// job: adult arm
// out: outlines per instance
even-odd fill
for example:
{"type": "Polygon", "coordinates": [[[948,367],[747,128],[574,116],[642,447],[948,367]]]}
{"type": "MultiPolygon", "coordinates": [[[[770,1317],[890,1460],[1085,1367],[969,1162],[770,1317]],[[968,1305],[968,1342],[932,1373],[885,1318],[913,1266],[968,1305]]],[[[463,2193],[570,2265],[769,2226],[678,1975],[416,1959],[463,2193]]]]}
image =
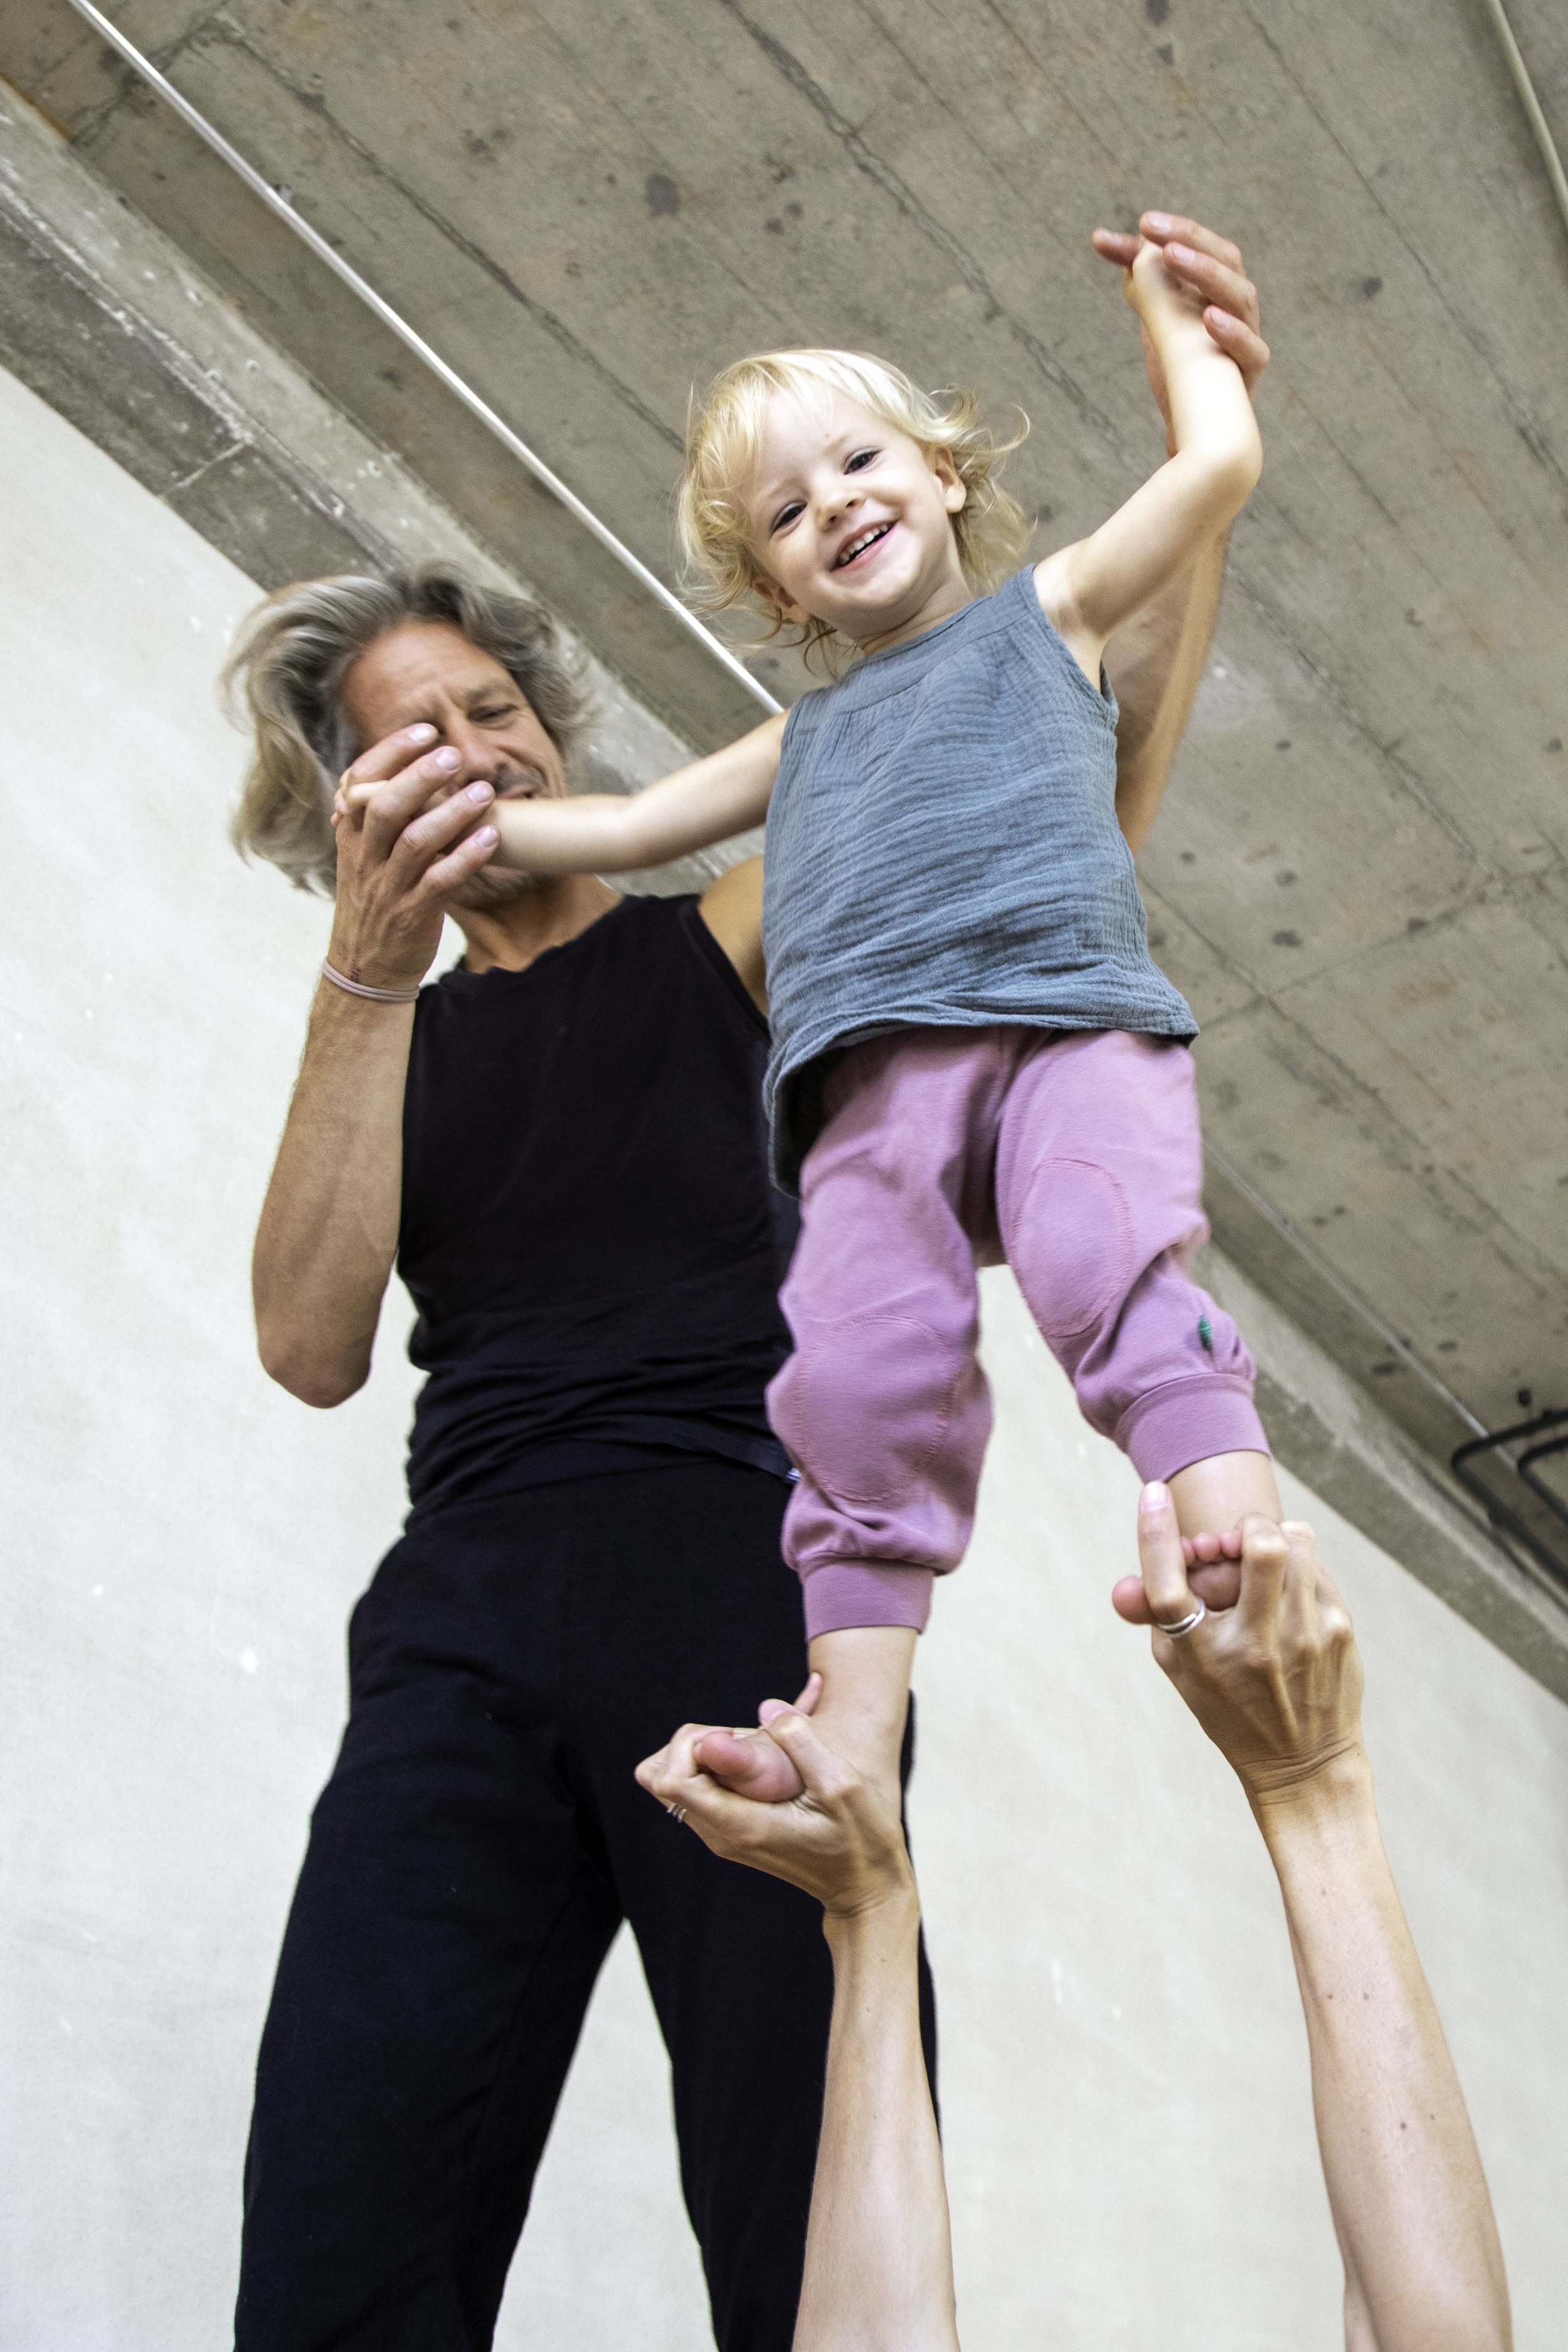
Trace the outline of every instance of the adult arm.
{"type": "MultiPolygon", "coordinates": [[[[395,1255],[400,1211],[403,1104],[414,1007],[355,998],[322,979],[311,1006],[305,1051],[260,1219],[253,1259],[253,1294],[259,1354],[268,1374],[306,1403],[331,1408],[356,1391],[367,1378],[380,1308],[395,1255]]],[[[373,788],[337,818],[338,890],[328,961],[348,979],[392,991],[416,987],[436,953],[449,898],[495,852],[496,835],[487,818],[494,793],[484,783],[430,806],[445,778],[445,756],[426,750],[435,730],[418,726],[392,736],[356,762],[348,776],[373,788]]]]}
{"type": "Polygon", "coordinates": [[[769,1012],[762,935],[763,863],[759,855],[738,863],[712,883],[699,902],[703,922],[735,969],[744,987],[764,1016],[769,1012]]]}
{"type": "MultiPolygon", "coordinates": [[[[1144,843],[1159,811],[1173,756],[1188,721],[1217,614],[1227,539],[1223,533],[1200,553],[1195,562],[1110,638],[1102,656],[1120,706],[1116,805],[1121,827],[1135,853],[1144,843]]],[[[1252,395],[1270,357],[1261,334],[1258,289],[1246,273],[1240,248],[1194,220],[1151,210],[1142,215],[1137,234],[1096,229],[1091,242],[1102,257],[1123,269],[1131,263],[1142,237],[1161,246],[1172,275],[1204,303],[1203,320],[1211,340],[1235,361],[1252,395]]],[[[1164,423],[1168,457],[1175,447],[1167,388],[1157,348],[1146,333],[1142,344],[1152,390],[1164,423]]]]}
{"type": "MultiPolygon", "coordinates": [[[[1315,2113],[1325,2179],[1346,2273],[1345,2320],[1348,2352],[1506,2352],[1511,2341],[1506,2279],[1487,2185],[1447,2040],[1398,1898],[1383,1845],[1360,1718],[1362,1674],[1349,1616],[1304,1525],[1249,1520],[1244,1528],[1239,1603],[1175,1642],[1154,1631],[1154,1655],[1239,1777],[1279,1880],[1308,2030],[1315,2113]]],[[[1193,1607],[1169,1494],[1146,1488],[1140,1520],[1143,1589],[1156,1625],[1178,1622],[1193,1607]]]]}
{"type": "Polygon", "coordinates": [[[1142,849],[1159,814],[1174,756],[1188,724],[1217,616],[1228,541],[1228,531],[1213,540],[1185,573],[1115,633],[1105,647],[1104,663],[1121,710],[1117,733],[1116,811],[1119,824],[1134,856],[1142,849]]]}
{"type": "Polygon", "coordinates": [[[1254,487],[1261,468],[1261,446],[1247,387],[1237,366],[1207,332],[1202,299],[1171,272],[1159,244],[1144,241],[1123,275],[1124,294],[1155,348],[1168,392],[1175,454],[1092,535],[1051,555],[1036,568],[1035,579],[1042,607],[1090,677],[1097,677],[1105,643],[1113,631],[1193,564],[1205,545],[1232,521],[1254,487]]]}
{"type": "Polygon", "coordinates": [[[794,2352],[958,2352],[950,2215],[918,2014],[919,1906],[912,1883],[900,1898],[853,1912],[826,1911],[825,1930],[834,1966],[834,1993],[823,2114],[794,2352]]]}
{"type": "Polygon", "coordinates": [[[707,1727],[689,1726],[638,1769],[637,1779],[719,1853],[802,1885],[822,1902],[835,1987],[819,2147],[794,2352],[958,2352],[949,2217],[940,2146],[922,2050],[918,2009],[919,1904],[894,1793],[862,1775],[821,1738],[805,1712],[772,1704],[764,1709],[770,1732],[788,1755],[805,1789],[795,1803],[765,1805],[734,1794],[708,1779],[694,1759],[707,1727]]]}

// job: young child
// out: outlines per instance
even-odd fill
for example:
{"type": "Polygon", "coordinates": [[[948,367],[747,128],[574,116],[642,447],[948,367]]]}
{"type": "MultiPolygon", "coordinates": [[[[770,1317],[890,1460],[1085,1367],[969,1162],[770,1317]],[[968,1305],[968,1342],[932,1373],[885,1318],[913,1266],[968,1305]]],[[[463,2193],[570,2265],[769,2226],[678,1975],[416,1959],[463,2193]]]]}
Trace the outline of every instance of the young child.
{"type": "MultiPolygon", "coordinates": [[[[1114,809],[1116,710],[1100,658],[1109,635],[1194,560],[1244,505],[1260,472],[1260,445],[1247,388],[1153,244],[1142,243],[1123,286],[1165,370],[1175,454],[1093,535],[990,587],[1021,552],[1025,521],[994,480],[999,453],[966,400],[929,397],[894,368],[847,352],[785,352],[742,361],[721,376],[691,426],[680,520],[686,550],[721,604],[752,599],[844,673],[739,742],[631,798],[494,805],[500,862],[541,873],[647,867],[767,821],[763,929],[774,1043],[766,1085],[778,1181],[801,1193],[803,1233],[783,1300],[796,1349],[769,1390],[770,1413],[800,1473],[785,1521],[785,1554],[803,1580],[811,1656],[833,1741],[881,1780],[894,1775],[914,1637],[927,1619],[932,1575],[955,1568],[967,1545],[991,1411],[977,1358],[976,1263],[1004,1255],[1090,1423],[1128,1452],[1142,1479],[1169,1481],[1183,1532],[1211,1559],[1247,1513],[1280,1514],[1247,1353],[1232,1324],[1186,1273],[1205,1227],[1189,1008],[1149,957],[1144,913],[1114,809]]],[[[793,1770],[774,1743],[713,1735],[703,1764],[750,1794],[793,1795],[793,1770]]]]}

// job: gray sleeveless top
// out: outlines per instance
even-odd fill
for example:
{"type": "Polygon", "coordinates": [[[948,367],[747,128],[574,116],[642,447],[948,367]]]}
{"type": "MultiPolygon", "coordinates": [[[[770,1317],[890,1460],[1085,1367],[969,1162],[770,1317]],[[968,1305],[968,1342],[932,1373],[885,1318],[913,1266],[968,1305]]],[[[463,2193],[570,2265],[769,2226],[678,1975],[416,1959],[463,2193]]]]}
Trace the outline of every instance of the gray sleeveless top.
{"type": "Polygon", "coordinates": [[[1152,961],[1131,855],[1115,818],[1115,698],[1094,688],[1041,610],[1030,568],[916,638],[861,660],[836,685],[806,694],[790,710],[766,828],[763,929],[773,1043],[765,1084],[778,1181],[795,1191],[803,1157],[820,1129],[825,1055],[902,1026],[1024,1025],[1136,1031],[1191,1040],[1197,1029],[1189,1007],[1152,961]]]}

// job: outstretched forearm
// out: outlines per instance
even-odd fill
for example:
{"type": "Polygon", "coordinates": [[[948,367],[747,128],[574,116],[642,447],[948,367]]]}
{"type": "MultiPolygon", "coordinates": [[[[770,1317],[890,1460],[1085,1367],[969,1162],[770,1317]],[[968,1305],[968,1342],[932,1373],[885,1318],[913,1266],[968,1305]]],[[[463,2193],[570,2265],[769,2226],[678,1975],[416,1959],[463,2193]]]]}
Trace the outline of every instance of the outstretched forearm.
{"type": "Polygon", "coordinates": [[[1205,549],[1192,567],[1110,637],[1103,659],[1120,710],[1117,738],[1116,813],[1121,828],[1135,856],[1148,838],[1160,810],[1175,753],[1190,718],[1217,615],[1228,537],[1223,532],[1205,549]]]}
{"type": "Polygon", "coordinates": [[[535,801],[500,800],[489,814],[501,835],[496,863],[538,875],[606,874],[651,867],[734,837],[763,822],[776,775],[784,718],[768,720],[742,739],[629,796],[597,794],[535,801]]]}
{"type": "Polygon", "coordinates": [[[1511,2340],[1504,2269],[1484,2174],[1446,2037],[1398,1899],[1381,1840],[1369,1769],[1359,1747],[1294,1790],[1254,1804],[1283,1893],[1310,2040],[1314,2104],[1326,2183],[1347,2274],[1346,2325],[1350,2352],[1505,2352],[1511,2340]]]}
{"type": "Polygon", "coordinates": [[[958,2352],[950,2223],[940,2147],[920,2032],[917,1966],[920,1912],[912,1884],[895,1896],[846,1917],[828,1913],[824,1926],[834,1962],[835,1990],[824,2110],[794,2352],[958,2352]]]}

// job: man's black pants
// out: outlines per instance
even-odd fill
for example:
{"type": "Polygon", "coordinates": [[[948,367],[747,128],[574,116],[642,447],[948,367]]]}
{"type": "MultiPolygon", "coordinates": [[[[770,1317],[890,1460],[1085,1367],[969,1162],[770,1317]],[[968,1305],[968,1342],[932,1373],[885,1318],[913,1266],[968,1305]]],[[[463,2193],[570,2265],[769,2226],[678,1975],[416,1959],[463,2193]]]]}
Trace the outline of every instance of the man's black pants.
{"type": "MultiPolygon", "coordinates": [[[[633,1767],[686,1719],[751,1722],[763,1696],[794,1696],[805,1675],[800,1590],[778,1552],[784,1485],[760,1469],[695,1460],[556,1484],[456,1509],[404,1537],[384,1561],[351,1624],[351,1715],[338,1762],[317,1806],[262,2042],[246,2179],[237,2352],[466,2352],[488,2347],[536,2169],[595,1980],[623,1916],[633,1926],[671,2064],[684,2194],[702,2254],[720,2352],[786,2352],[792,2338],[822,2100],[832,1976],[816,1904],[782,1883],[716,1857],[633,1782],[633,1767]]],[[[931,2059],[935,2033],[922,1957],[922,2009],[931,2059]]]]}

